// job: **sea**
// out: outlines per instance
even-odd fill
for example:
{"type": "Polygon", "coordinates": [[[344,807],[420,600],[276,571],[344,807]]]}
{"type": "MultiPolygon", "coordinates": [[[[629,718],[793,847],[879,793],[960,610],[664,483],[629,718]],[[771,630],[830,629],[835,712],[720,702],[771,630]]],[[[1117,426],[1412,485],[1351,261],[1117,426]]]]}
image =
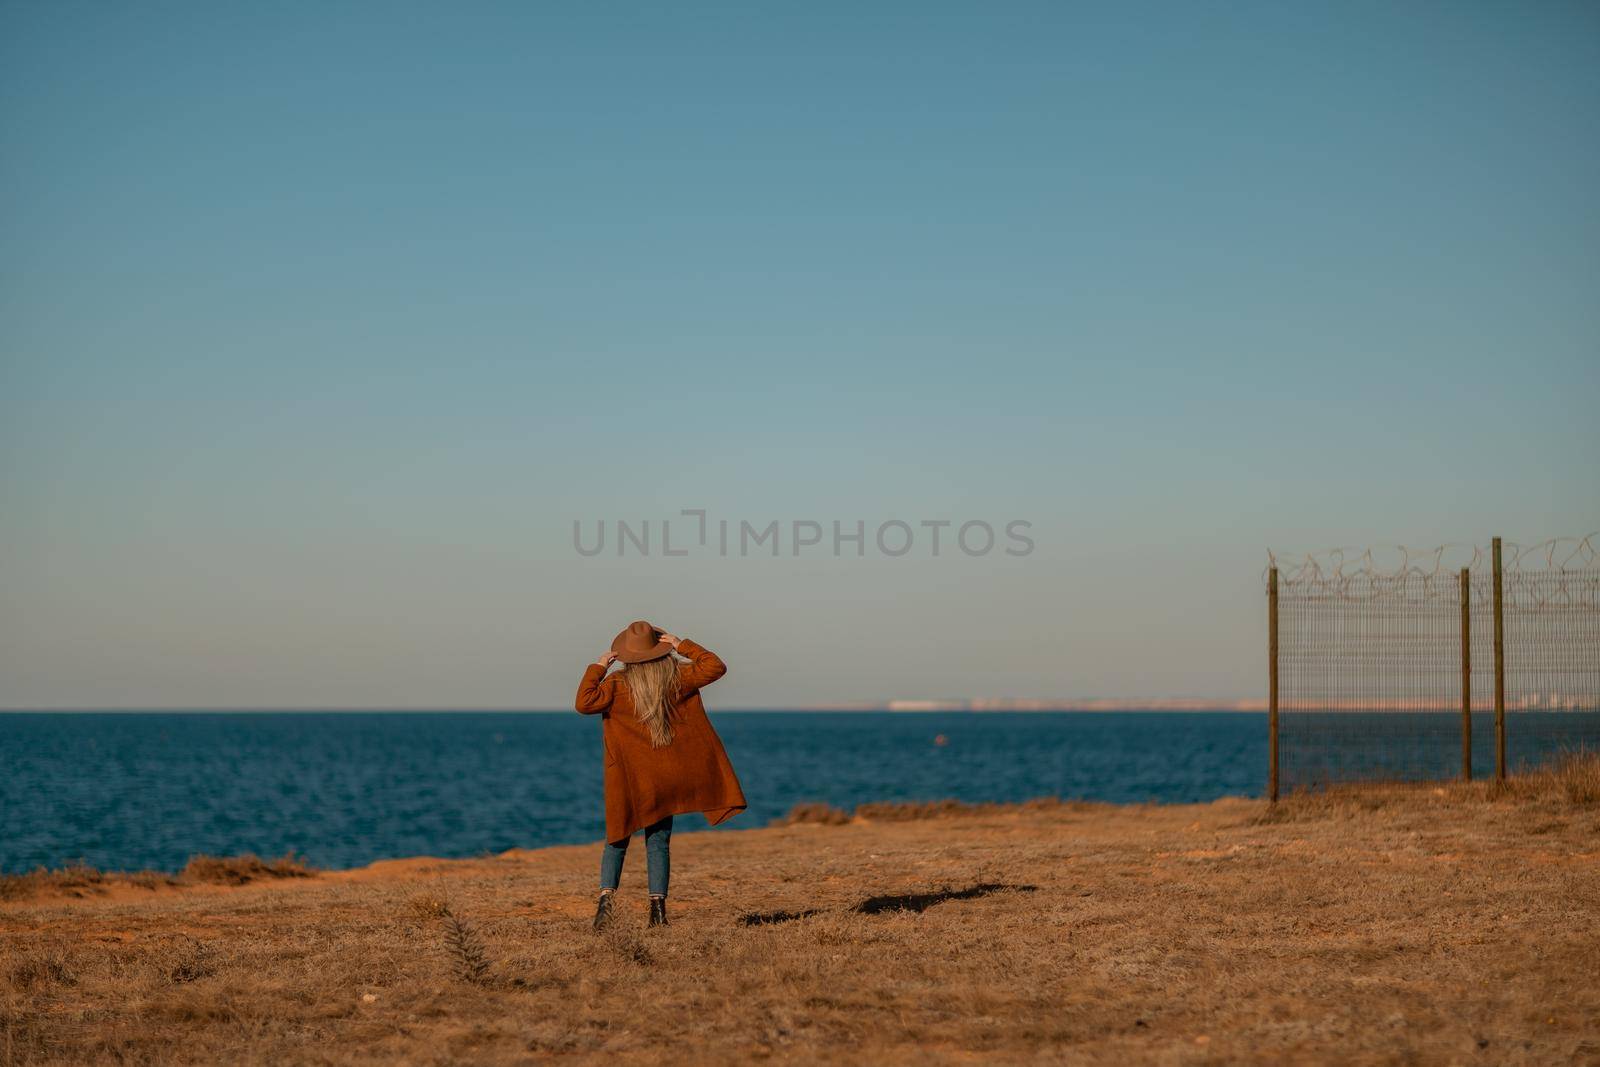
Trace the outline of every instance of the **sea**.
{"type": "MultiPolygon", "coordinates": [[[[0,712],[0,873],[83,863],[107,870],[178,870],[194,854],[279,856],[291,853],[320,868],[348,868],[387,858],[417,856],[460,857],[557,844],[598,842],[603,836],[601,721],[569,712],[295,712],[0,712]]],[[[1266,715],[1246,712],[932,712],[724,711],[712,715],[750,805],[717,831],[763,827],[801,803],[823,803],[846,809],[871,801],[1019,801],[1039,797],[1124,802],[1194,802],[1264,793],[1268,752],[1266,715]]],[[[1600,713],[1559,713],[1537,734],[1548,751],[1600,745],[1600,713]]],[[[1446,744],[1437,756],[1440,777],[1456,773],[1460,752],[1446,744]]],[[[1492,742],[1487,721],[1474,738],[1481,774],[1492,742]]],[[[687,815],[678,820],[679,831],[705,828],[703,816],[687,815]]],[[[1349,742],[1377,754],[1369,736],[1349,742]]]]}

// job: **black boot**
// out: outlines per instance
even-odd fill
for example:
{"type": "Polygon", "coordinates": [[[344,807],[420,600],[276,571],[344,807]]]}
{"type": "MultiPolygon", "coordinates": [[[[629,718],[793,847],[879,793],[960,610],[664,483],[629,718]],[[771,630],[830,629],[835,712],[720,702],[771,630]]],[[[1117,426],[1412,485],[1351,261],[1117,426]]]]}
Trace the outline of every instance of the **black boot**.
{"type": "Polygon", "coordinates": [[[668,925],[665,906],[665,897],[650,896],[650,908],[648,925],[652,927],[668,925]]]}
{"type": "Polygon", "coordinates": [[[614,893],[610,891],[602,891],[599,897],[593,924],[594,931],[599,932],[611,923],[614,918],[614,912],[612,900],[614,893]]]}

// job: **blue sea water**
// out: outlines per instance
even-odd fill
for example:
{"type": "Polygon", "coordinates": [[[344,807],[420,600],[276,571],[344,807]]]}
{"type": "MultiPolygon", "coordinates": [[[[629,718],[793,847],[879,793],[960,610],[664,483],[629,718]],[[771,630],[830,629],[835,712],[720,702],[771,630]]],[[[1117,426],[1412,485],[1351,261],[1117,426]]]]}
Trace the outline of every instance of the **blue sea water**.
{"type": "MultiPolygon", "coordinates": [[[[194,853],[279,855],[293,851],[317,866],[337,868],[403,855],[467,856],[510,848],[599,841],[603,830],[600,722],[571,713],[0,713],[0,871],[11,873],[81,861],[103,868],[176,870],[194,853]]],[[[881,800],[1017,801],[1045,795],[1122,802],[1187,802],[1263,792],[1268,736],[1264,714],[1187,712],[1042,713],[723,712],[712,715],[751,805],[726,828],[760,827],[804,801],[845,807],[881,800]]],[[[1578,739],[1600,732],[1600,715],[1563,717],[1578,739]]],[[[698,815],[681,819],[681,830],[705,826],[698,815]]]]}
{"type": "MultiPolygon", "coordinates": [[[[408,855],[466,856],[509,848],[598,841],[604,834],[600,721],[572,713],[120,713],[0,714],[0,870],[11,872],[81,860],[106,869],[177,869],[194,853],[279,855],[292,850],[319,867],[343,867],[408,855]]],[[[716,712],[712,715],[751,807],[724,825],[732,829],[762,826],[800,802],[818,801],[844,807],[875,800],[1019,800],[1048,795],[1123,801],[1188,801],[1261,791],[1265,764],[1265,717],[1251,714],[716,712]]],[[[696,814],[680,820],[683,830],[706,825],[696,814]]]]}

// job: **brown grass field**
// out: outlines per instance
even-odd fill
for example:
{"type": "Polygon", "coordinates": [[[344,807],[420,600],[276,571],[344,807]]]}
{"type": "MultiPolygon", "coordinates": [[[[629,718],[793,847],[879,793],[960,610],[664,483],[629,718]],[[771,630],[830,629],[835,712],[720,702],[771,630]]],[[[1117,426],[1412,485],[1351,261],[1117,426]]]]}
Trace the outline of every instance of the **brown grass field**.
{"type": "Polygon", "coordinates": [[[671,927],[644,928],[643,846],[635,845],[619,896],[621,921],[609,935],[589,932],[598,847],[559,847],[458,861],[403,859],[348,872],[311,872],[292,863],[202,860],[180,876],[105,876],[79,869],[0,882],[0,1063],[205,1064],[784,1063],[788,1064],[1157,1063],[1600,1064],[1600,761],[1590,760],[1510,783],[1362,789],[1268,804],[1241,798],[1194,806],[1109,806],[1044,802],[1012,807],[870,806],[852,817],[813,808],[785,827],[676,835],[671,927]]]}

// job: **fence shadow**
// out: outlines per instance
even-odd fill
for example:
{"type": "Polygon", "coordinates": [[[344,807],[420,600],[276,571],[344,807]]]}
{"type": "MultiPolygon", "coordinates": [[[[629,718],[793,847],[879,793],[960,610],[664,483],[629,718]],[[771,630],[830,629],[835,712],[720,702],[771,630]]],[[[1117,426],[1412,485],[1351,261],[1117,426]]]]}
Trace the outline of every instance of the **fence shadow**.
{"type": "MultiPolygon", "coordinates": [[[[980,883],[963,889],[911,894],[890,894],[871,897],[851,907],[848,912],[869,915],[875,915],[887,912],[906,911],[919,913],[935,905],[951,901],[970,900],[1006,890],[1021,892],[1034,892],[1039,887],[1029,884],[980,883]]],[[[799,911],[783,910],[745,914],[738,920],[744,926],[757,926],[784,923],[824,913],[825,909],[806,909],[799,911]]]]}
{"type": "Polygon", "coordinates": [[[861,902],[850,910],[858,913],[871,915],[891,911],[908,911],[920,913],[935,905],[949,901],[974,899],[1004,890],[1014,890],[1020,892],[1032,892],[1038,890],[1036,885],[1011,885],[995,883],[982,883],[960,890],[947,890],[929,893],[875,896],[861,902]]]}
{"type": "Polygon", "coordinates": [[[740,917],[739,921],[742,925],[749,926],[772,925],[801,919],[823,913],[823,909],[807,909],[800,911],[790,911],[780,910],[771,912],[746,914],[740,917]]]}

